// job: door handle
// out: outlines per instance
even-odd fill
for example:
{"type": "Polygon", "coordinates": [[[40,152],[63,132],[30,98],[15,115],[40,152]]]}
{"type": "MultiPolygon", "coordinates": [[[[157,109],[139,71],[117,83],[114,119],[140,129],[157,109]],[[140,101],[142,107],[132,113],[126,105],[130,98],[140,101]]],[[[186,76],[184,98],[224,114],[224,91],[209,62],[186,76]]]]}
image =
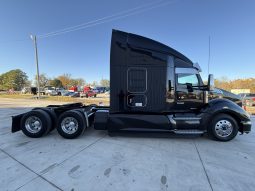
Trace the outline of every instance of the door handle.
{"type": "Polygon", "coordinates": [[[170,92],[172,88],[171,85],[171,80],[168,80],[168,91],[170,92]]]}

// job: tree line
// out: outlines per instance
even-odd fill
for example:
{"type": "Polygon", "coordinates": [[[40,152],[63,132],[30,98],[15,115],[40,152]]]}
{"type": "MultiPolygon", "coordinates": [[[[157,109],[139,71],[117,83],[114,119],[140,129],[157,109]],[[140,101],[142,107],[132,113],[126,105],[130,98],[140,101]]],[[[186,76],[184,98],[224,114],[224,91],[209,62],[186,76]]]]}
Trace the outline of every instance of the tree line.
{"type": "Polygon", "coordinates": [[[11,89],[16,90],[21,90],[21,88],[25,86],[30,85],[30,81],[28,79],[28,75],[27,77],[26,73],[19,69],[14,69],[16,70],[11,70],[7,72],[0,75],[0,90],[7,90],[11,89]]]}
{"type": "MultiPolygon", "coordinates": [[[[91,82],[93,83],[86,83],[86,81],[82,78],[73,78],[72,79],[71,74],[66,73],[54,78],[49,77],[45,74],[41,74],[39,77],[39,81],[40,87],[51,86],[53,86],[59,88],[64,88],[68,89],[72,86],[82,86],[86,85],[93,86],[101,85],[102,86],[109,87],[109,80],[107,79],[102,79],[99,83],[96,81],[91,82]]],[[[8,90],[12,89],[18,91],[22,89],[24,87],[31,87],[32,85],[32,81],[29,81],[26,73],[19,69],[14,69],[16,70],[11,70],[7,72],[0,75],[0,90],[8,90]]],[[[37,82],[37,78],[35,75],[34,82],[34,86],[36,86],[37,82]]]]}
{"type": "Polygon", "coordinates": [[[252,93],[255,93],[255,78],[251,78],[241,79],[230,80],[226,77],[221,77],[223,78],[215,79],[215,87],[216,87],[229,91],[231,91],[231,89],[250,89],[251,94],[252,93]]]}
{"type": "MultiPolygon", "coordinates": [[[[67,89],[72,86],[82,86],[86,85],[95,86],[99,85],[107,87],[109,87],[110,83],[111,82],[107,79],[102,79],[99,84],[96,80],[91,83],[86,83],[86,81],[82,78],[73,78],[72,79],[71,74],[63,74],[55,78],[51,78],[49,77],[45,74],[41,74],[39,78],[40,86],[40,87],[51,86],[57,87],[61,88],[62,87],[67,89]]],[[[19,69],[14,69],[0,75],[0,90],[10,90],[8,89],[20,90],[24,87],[30,87],[32,83],[32,82],[28,80],[28,77],[26,73],[19,69]]],[[[251,93],[255,93],[255,78],[251,78],[241,79],[230,80],[225,77],[221,77],[223,78],[215,79],[215,86],[219,88],[229,91],[232,89],[250,89],[251,93]]],[[[34,82],[37,83],[37,79],[35,76],[34,82]]]]}

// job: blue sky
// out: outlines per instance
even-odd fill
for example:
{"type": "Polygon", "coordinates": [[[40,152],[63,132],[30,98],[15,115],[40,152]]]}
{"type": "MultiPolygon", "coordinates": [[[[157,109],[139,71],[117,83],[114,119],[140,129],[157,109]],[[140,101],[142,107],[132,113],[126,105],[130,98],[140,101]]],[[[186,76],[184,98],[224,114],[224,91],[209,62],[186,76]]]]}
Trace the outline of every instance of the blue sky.
{"type": "MultiPolygon", "coordinates": [[[[207,78],[208,46],[208,37],[211,36],[211,60],[210,73],[214,73],[216,78],[224,76],[230,79],[255,77],[255,0],[170,0],[172,3],[142,13],[92,27],[48,38],[38,39],[39,63],[40,73],[44,73],[50,77],[56,77],[64,73],[70,73],[74,78],[82,77],[88,82],[95,80],[100,81],[101,78],[109,78],[109,61],[111,29],[117,29],[141,35],[157,40],[178,50],[195,62],[199,63],[203,71],[203,78],[207,78]]],[[[107,16],[139,6],[153,2],[152,0],[131,0],[127,1],[121,0],[36,0],[1,0],[0,7],[0,74],[12,69],[21,68],[32,80],[36,72],[34,61],[34,55],[33,44],[28,35],[33,34],[39,35],[76,25],[107,16]]]]}

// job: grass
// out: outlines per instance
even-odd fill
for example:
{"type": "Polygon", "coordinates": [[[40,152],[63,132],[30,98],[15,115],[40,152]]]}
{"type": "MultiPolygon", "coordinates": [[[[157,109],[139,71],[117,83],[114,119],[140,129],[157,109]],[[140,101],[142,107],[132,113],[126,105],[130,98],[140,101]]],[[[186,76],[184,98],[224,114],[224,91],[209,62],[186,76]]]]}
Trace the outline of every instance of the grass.
{"type": "Polygon", "coordinates": [[[254,107],[248,106],[247,105],[246,110],[247,112],[251,114],[255,115],[255,107],[253,106],[254,107]]]}
{"type": "Polygon", "coordinates": [[[82,98],[75,98],[63,96],[51,96],[47,98],[48,100],[62,102],[81,102],[86,105],[92,104],[96,104],[99,105],[100,103],[106,106],[109,106],[109,97],[102,96],[98,95],[98,97],[82,98]]]}
{"type": "Polygon", "coordinates": [[[28,99],[34,97],[30,94],[31,95],[27,94],[7,94],[1,93],[0,96],[0,98],[11,98],[24,99],[28,99]]]}

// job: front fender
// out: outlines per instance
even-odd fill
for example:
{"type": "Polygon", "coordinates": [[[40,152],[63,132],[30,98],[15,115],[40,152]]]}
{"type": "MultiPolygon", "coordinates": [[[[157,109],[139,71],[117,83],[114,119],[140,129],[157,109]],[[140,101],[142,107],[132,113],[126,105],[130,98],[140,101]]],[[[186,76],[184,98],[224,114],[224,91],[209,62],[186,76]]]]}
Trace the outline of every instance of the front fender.
{"type": "Polygon", "coordinates": [[[250,117],[248,113],[241,107],[235,103],[227,99],[223,99],[225,98],[221,99],[216,99],[210,100],[208,104],[200,111],[203,113],[207,113],[211,115],[213,114],[214,115],[218,113],[229,113],[234,115],[242,120],[250,120],[250,117]]]}
{"type": "Polygon", "coordinates": [[[235,118],[237,121],[240,127],[240,129],[238,129],[242,132],[244,129],[244,125],[242,124],[249,123],[250,125],[250,115],[241,107],[235,103],[227,99],[222,98],[224,99],[216,99],[210,100],[208,104],[203,108],[201,110],[201,114],[205,116],[206,116],[202,121],[202,126],[207,126],[215,115],[222,113],[228,114],[235,118]]]}

